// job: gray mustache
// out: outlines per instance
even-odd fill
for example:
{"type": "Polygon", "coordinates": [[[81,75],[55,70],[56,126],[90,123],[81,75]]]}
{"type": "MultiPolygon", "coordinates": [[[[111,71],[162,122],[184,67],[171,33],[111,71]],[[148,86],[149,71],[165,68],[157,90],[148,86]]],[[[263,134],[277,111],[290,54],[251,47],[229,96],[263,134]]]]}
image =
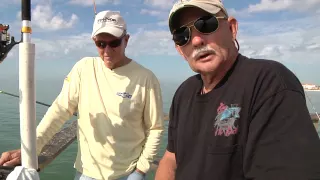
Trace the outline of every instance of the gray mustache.
{"type": "Polygon", "coordinates": [[[199,57],[199,55],[207,53],[214,54],[216,54],[216,51],[210,47],[206,46],[203,46],[199,48],[194,50],[192,54],[192,58],[195,59],[199,57]]]}

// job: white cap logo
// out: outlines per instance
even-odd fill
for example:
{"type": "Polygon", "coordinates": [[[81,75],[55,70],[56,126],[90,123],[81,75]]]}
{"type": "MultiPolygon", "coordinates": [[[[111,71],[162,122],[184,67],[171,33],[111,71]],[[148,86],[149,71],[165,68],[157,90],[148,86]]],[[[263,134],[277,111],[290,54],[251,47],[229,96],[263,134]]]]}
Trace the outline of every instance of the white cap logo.
{"type": "Polygon", "coordinates": [[[93,37],[101,33],[107,33],[112,35],[116,37],[120,37],[125,33],[126,29],[126,25],[125,21],[122,16],[121,16],[119,11],[103,11],[101,12],[100,12],[96,15],[95,20],[93,26],[92,37],[93,37]]]}

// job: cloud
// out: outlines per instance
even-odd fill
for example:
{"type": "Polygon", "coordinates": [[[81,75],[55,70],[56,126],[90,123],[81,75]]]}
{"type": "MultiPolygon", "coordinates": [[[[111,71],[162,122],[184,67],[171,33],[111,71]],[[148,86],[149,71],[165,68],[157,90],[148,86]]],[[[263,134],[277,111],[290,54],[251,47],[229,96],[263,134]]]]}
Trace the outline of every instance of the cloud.
{"type": "Polygon", "coordinates": [[[93,6],[94,4],[93,5],[94,1],[95,1],[96,6],[97,5],[104,5],[108,3],[114,4],[116,5],[121,3],[121,0],[75,0],[70,0],[69,3],[74,5],[89,6],[93,6]]]}
{"type": "Polygon", "coordinates": [[[318,32],[320,28],[320,23],[315,23],[319,16],[312,16],[314,17],[304,18],[294,20],[273,22],[271,26],[268,22],[247,22],[240,25],[240,30],[242,27],[242,31],[239,34],[240,51],[251,57],[268,58],[283,62],[298,63],[308,63],[310,64],[319,63],[318,52],[320,48],[320,36],[318,32]],[[254,31],[260,29],[260,31],[253,33],[254,31]]]}
{"type": "Polygon", "coordinates": [[[145,9],[141,9],[140,12],[140,14],[144,15],[148,15],[157,17],[162,20],[165,19],[167,19],[169,12],[168,12],[164,10],[145,9]]]}
{"type": "MultiPolygon", "coordinates": [[[[8,5],[13,5],[11,4],[16,5],[21,4],[21,0],[1,0],[0,7],[6,7],[8,5]]],[[[40,3],[47,2],[45,3],[49,3],[52,1],[50,0],[32,0],[31,3],[31,5],[34,5],[40,3]]],[[[65,1],[66,0],[54,0],[54,3],[61,3],[65,1]]]]}
{"type": "Polygon", "coordinates": [[[165,21],[161,21],[156,24],[159,26],[168,26],[168,20],[163,20],[165,21]]]}
{"type": "MultiPolygon", "coordinates": [[[[308,63],[310,64],[319,63],[318,53],[320,49],[320,36],[318,32],[320,25],[316,20],[320,18],[319,16],[314,16],[312,17],[282,21],[282,20],[270,22],[266,21],[249,21],[241,23],[239,25],[240,30],[238,38],[240,45],[240,52],[250,57],[274,59],[274,60],[282,62],[287,62],[299,64],[300,63],[308,63]]],[[[129,42],[128,52],[132,55],[138,56],[139,55],[163,55],[176,56],[178,55],[174,47],[171,35],[168,31],[160,30],[146,30],[140,29],[137,33],[132,36],[129,42]]],[[[164,23],[166,22],[160,22],[160,24],[164,23]]]]}
{"type": "Polygon", "coordinates": [[[152,6],[156,8],[167,9],[168,9],[172,8],[173,4],[174,4],[175,0],[144,0],[144,3],[150,6],[152,6]]]}
{"type": "Polygon", "coordinates": [[[163,12],[155,10],[141,9],[140,14],[148,14],[154,16],[158,16],[163,12]]]}
{"type": "MultiPolygon", "coordinates": [[[[95,47],[92,42],[90,38],[90,34],[86,33],[72,36],[56,36],[45,39],[39,38],[32,38],[32,42],[36,45],[36,55],[35,59],[43,61],[47,59],[50,60],[77,60],[85,56],[91,56],[96,55],[95,47]]],[[[10,53],[10,58],[18,58],[18,44],[10,53]]]]}
{"type": "MultiPolygon", "coordinates": [[[[2,0],[0,4],[0,6],[1,8],[6,7],[9,5],[17,3],[17,0],[2,0]]],[[[20,2],[21,4],[21,1],[20,2]]]]}
{"type": "MultiPolygon", "coordinates": [[[[273,59],[282,62],[288,62],[298,64],[314,64],[319,63],[320,37],[318,31],[320,28],[320,22],[319,24],[320,15],[317,15],[293,20],[275,20],[270,23],[270,21],[249,21],[239,22],[239,33],[238,38],[240,45],[240,52],[250,57],[273,59]]],[[[97,53],[88,33],[69,36],[51,36],[46,39],[32,39],[36,43],[37,51],[37,58],[42,60],[47,59],[79,59],[84,56],[95,56],[97,53]]],[[[171,35],[168,30],[154,30],[154,27],[144,27],[139,29],[136,33],[132,33],[129,42],[127,49],[127,54],[134,57],[147,55],[164,56],[179,56],[174,47],[171,35]]],[[[159,21],[158,24],[167,23],[159,21]]]]}
{"type": "Polygon", "coordinates": [[[306,46],[306,49],[311,50],[318,50],[319,52],[320,48],[320,43],[313,43],[311,44],[306,46]]]}
{"type": "Polygon", "coordinates": [[[138,32],[133,35],[132,36],[129,41],[128,50],[127,49],[128,54],[133,56],[146,55],[167,55],[171,56],[177,54],[172,40],[169,32],[164,30],[147,30],[139,29],[138,32]]]}
{"type": "Polygon", "coordinates": [[[49,30],[57,30],[61,29],[70,28],[78,21],[78,16],[74,14],[72,14],[69,20],[65,20],[61,12],[55,13],[52,9],[52,8],[50,4],[46,4],[44,5],[37,5],[32,11],[32,15],[34,24],[39,27],[43,29],[49,30]]]}
{"type": "MultiPolygon", "coordinates": [[[[69,19],[64,19],[64,18],[61,12],[55,12],[52,8],[52,6],[50,2],[46,2],[48,3],[38,4],[33,8],[31,12],[32,20],[32,25],[41,29],[48,31],[54,31],[58,30],[71,28],[76,24],[78,20],[78,16],[74,14],[73,13],[69,19]]],[[[17,14],[17,19],[21,19],[21,12],[20,10],[17,14]]]]}
{"type": "MultiPolygon", "coordinates": [[[[240,45],[240,52],[250,57],[273,59],[282,62],[287,62],[299,64],[300,63],[311,63],[309,64],[319,63],[318,53],[320,48],[320,36],[318,32],[320,25],[318,19],[320,19],[320,15],[309,16],[309,17],[290,20],[275,20],[270,23],[270,21],[243,21],[239,22],[239,33],[238,38],[240,45]]],[[[131,37],[128,50],[131,54],[136,56],[141,55],[170,55],[168,56],[177,55],[171,36],[167,30],[149,30],[145,28],[141,28],[138,32],[131,37]]],[[[167,21],[159,21],[157,25],[166,25],[167,21]]]]}
{"type": "MultiPolygon", "coordinates": [[[[89,33],[84,33],[76,35],[72,36],[57,36],[46,39],[33,38],[32,40],[36,45],[36,60],[54,59],[61,60],[77,60],[83,57],[88,56],[97,56],[97,51],[95,46],[91,39],[89,33]]],[[[128,46],[126,52],[128,56],[153,55],[176,55],[176,51],[173,43],[171,39],[168,31],[158,30],[159,31],[146,30],[140,29],[138,32],[131,35],[128,46]]],[[[18,58],[18,48],[14,48],[10,54],[10,58],[18,58]]]]}
{"type": "Polygon", "coordinates": [[[277,11],[291,10],[292,11],[301,11],[299,12],[305,11],[309,11],[312,9],[318,9],[320,6],[320,1],[318,0],[271,0],[261,0],[261,2],[256,4],[250,4],[248,8],[247,9],[248,12],[253,13],[258,12],[277,11]]]}
{"type": "Polygon", "coordinates": [[[227,8],[228,15],[231,16],[238,18],[242,17],[243,18],[251,17],[252,16],[247,9],[237,10],[234,8],[229,8],[228,10],[227,8]]]}

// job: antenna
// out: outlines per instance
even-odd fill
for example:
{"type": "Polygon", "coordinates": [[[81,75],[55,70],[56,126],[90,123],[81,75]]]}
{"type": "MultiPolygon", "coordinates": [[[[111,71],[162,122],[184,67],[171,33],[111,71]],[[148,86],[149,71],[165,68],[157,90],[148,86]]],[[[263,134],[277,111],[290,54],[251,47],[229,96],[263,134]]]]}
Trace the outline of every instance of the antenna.
{"type": "Polygon", "coordinates": [[[93,0],[94,9],[94,13],[96,17],[97,12],[96,11],[96,5],[95,0],[93,0]]]}

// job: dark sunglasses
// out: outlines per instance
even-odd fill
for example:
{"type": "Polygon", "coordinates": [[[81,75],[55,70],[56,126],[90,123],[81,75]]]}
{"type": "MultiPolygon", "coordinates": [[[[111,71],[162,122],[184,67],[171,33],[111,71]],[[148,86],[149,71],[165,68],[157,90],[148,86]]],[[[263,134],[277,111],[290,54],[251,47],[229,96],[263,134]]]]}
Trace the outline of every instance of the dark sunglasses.
{"type": "Polygon", "coordinates": [[[123,37],[122,37],[118,39],[116,39],[114,40],[109,42],[100,40],[95,41],[95,44],[98,48],[103,49],[104,49],[108,46],[112,48],[115,48],[121,45],[123,37]]]}
{"type": "Polygon", "coordinates": [[[206,16],[200,17],[200,18],[185,25],[184,25],[177,29],[173,31],[173,40],[177,46],[182,46],[186,45],[190,40],[191,36],[191,27],[193,27],[194,26],[197,31],[203,34],[210,34],[214,32],[218,29],[219,25],[219,23],[218,19],[228,19],[225,17],[219,17],[213,16],[209,15],[211,16],[206,16]]]}

